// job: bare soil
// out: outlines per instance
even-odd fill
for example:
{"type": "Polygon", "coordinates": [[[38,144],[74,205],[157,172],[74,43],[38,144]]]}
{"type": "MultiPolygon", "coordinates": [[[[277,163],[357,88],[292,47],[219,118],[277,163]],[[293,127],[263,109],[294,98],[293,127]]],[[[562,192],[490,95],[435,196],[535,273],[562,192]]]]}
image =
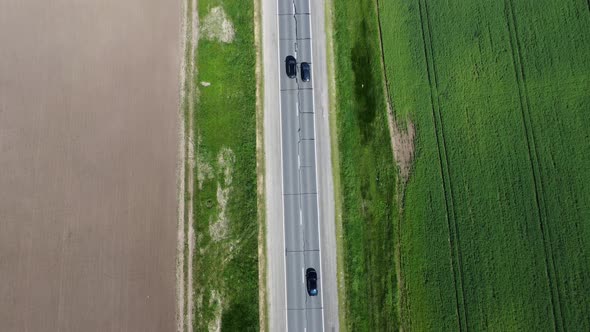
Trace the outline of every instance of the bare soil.
{"type": "Polygon", "coordinates": [[[54,1],[33,0],[0,2],[0,323],[2,331],[169,331],[175,330],[175,273],[177,193],[176,173],[180,51],[181,3],[150,0],[54,1]]]}
{"type": "Polygon", "coordinates": [[[388,108],[388,123],[390,131],[391,141],[395,161],[398,166],[401,178],[404,184],[408,181],[413,163],[415,146],[414,144],[415,134],[415,127],[411,120],[407,121],[406,128],[401,127],[400,123],[396,120],[389,105],[388,108]]]}

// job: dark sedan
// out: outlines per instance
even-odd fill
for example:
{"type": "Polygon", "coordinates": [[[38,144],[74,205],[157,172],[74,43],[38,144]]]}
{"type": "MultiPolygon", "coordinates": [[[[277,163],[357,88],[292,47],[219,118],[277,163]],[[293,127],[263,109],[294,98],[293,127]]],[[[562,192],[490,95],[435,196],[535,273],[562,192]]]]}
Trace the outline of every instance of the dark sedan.
{"type": "Polygon", "coordinates": [[[302,62],[301,65],[301,78],[303,82],[309,82],[311,74],[310,73],[311,67],[310,69],[310,64],[306,62],[302,62]]]}
{"type": "Polygon", "coordinates": [[[307,291],[310,296],[315,296],[318,294],[317,283],[317,275],[316,270],[312,268],[308,268],[306,271],[306,279],[307,291]]]}
{"type": "Polygon", "coordinates": [[[289,78],[295,78],[297,73],[296,74],[297,68],[297,64],[296,60],[293,56],[289,55],[290,56],[287,56],[285,60],[286,68],[286,73],[289,78]]]}

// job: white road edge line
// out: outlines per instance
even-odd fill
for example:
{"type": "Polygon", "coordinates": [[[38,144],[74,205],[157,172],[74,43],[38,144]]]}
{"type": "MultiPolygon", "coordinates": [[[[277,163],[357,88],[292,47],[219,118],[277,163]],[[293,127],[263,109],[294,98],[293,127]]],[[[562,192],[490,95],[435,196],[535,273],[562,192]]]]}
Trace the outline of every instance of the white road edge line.
{"type": "MultiPolygon", "coordinates": [[[[318,113],[316,109],[315,100],[315,92],[317,91],[315,85],[315,79],[312,78],[312,96],[314,127],[314,150],[316,178],[316,193],[317,213],[318,221],[317,225],[318,229],[318,246],[320,266],[318,267],[321,273],[322,271],[322,260],[321,241],[320,210],[320,188],[318,180],[318,174],[317,141],[316,117],[318,113]]],[[[309,12],[310,43],[311,61],[314,64],[313,44],[314,40],[313,35],[313,28],[311,16],[312,8],[310,0],[308,0],[309,12]]],[[[322,328],[323,332],[325,329],[324,307],[323,290],[324,292],[323,283],[323,277],[320,272],[320,286],[321,292],[320,296],[321,300],[322,328]]],[[[312,70],[312,75],[314,75],[312,70]]]]}

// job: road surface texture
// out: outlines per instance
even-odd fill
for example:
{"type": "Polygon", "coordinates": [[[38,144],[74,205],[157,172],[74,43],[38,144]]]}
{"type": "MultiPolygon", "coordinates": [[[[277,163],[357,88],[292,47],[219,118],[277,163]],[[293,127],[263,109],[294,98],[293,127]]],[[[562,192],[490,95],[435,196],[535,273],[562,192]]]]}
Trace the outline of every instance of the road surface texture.
{"type": "Polygon", "coordinates": [[[0,330],[7,332],[18,331],[173,331],[175,327],[176,189],[177,129],[179,87],[181,3],[152,0],[51,1],[37,0],[8,0],[0,2],[0,330]]]}
{"type": "Polygon", "coordinates": [[[292,0],[263,0],[263,46],[265,89],[265,139],[266,169],[268,282],[270,330],[309,331],[338,331],[338,313],[336,271],[336,250],[334,220],[334,207],[328,112],[328,100],[324,11],[324,1],[292,0]],[[312,69],[310,82],[301,82],[299,65],[297,78],[291,80],[286,76],[285,59],[287,55],[294,55],[298,62],[310,62],[312,69]],[[307,296],[304,271],[309,267],[314,267],[318,272],[319,295],[315,297],[307,296]]]}

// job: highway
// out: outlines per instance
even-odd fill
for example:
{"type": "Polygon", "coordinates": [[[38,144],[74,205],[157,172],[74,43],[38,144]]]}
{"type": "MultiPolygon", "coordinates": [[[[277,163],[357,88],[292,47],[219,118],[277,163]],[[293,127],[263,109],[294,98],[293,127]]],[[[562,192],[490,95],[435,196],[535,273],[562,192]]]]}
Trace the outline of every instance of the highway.
{"type": "Polygon", "coordinates": [[[324,2],[304,0],[262,0],[264,87],[264,108],[267,226],[267,281],[269,305],[269,322],[271,331],[338,331],[338,304],[337,299],[333,185],[331,168],[325,40],[324,2]],[[318,296],[307,295],[305,272],[310,266],[318,272],[318,296]],[[289,54],[297,59],[297,75],[294,79],[286,76],[285,59],[289,54]],[[303,61],[311,64],[311,79],[308,83],[301,80],[300,65],[303,61]]]}

